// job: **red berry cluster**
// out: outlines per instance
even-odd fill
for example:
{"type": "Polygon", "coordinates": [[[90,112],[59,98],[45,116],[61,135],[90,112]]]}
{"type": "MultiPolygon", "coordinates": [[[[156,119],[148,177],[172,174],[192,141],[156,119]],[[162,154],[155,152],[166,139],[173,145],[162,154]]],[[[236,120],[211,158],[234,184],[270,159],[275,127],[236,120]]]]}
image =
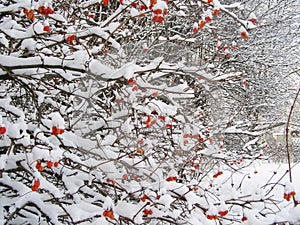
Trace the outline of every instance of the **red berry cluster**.
{"type": "Polygon", "coordinates": [[[173,127],[171,123],[168,123],[165,125],[167,129],[172,129],[172,127],[173,127]]]}
{"type": "Polygon", "coordinates": [[[48,6],[48,7],[43,6],[39,6],[38,8],[38,12],[43,15],[48,16],[50,14],[54,14],[54,12],[52,8],[48,6]]]}
{"type": "Polygon", "coordinates": [[[108,183],[112,183],[110,184],[115,185],[115,181],[109,178],[107,178],[106,181],[108,183]]]}
{"type": "Polygon", "coordinates": [[[35,18],[34,14],[34,10],[32,9],[29,10],[25,8],[23,10],[24,14],[28,17],[27,18],[33,21],[35,18]]]}
{"type": "Polygon", "coordinates": [[[106,210],[103,212],[103,216],[112,220],[114,219],[114,214],[112,209],[108,209],[110,210],[106,210]]]}
{"type": "Polygon", "coordinates": [[[212,178],[216,178],[223,174],[223,173],[224,172],[220,171],[218,172],[212,176],[214,177],[212,178]]]}
{"type": "Polygon", "coordinates": [[[75,35],[71,35],[67,37],[66,40],[68,43],[72,45],[74,40],[75,40],[76,36],[75,35]]]}
{"type": "Polygon", "coordinates": [[[145,194],[139,199],[143,202],[144,202],[148,199],[150,198],[145,194]]]}
{"type": "Polygon", "coordinates": [[[150,209],[144,209],[143,213],[146,215],[152,215],[153,213],[154,212],[150,209]]]}
{"type": "Polygon", "coordinates": [[[155,1],[155,5],[154,3],[153,5],[154,1],[151,5],[150,9],[154,8],[153,9],[153,14],[154,14],[152,18],[152,21],[160,23],[163,23],[164,19],[164,17],[168,14],[168,10],[166,5],[162,4],[158,5],[155,1]]]}
{"type": "Polygon", "coordinates": [[[208,214],[207,216],[206,214],[207,219],[212,220],[217,220],[218,218],[218,216],[216,215],[212,215],[208,214]]]}
{"type": "Polygon", "coordinates": [[[149,115],[147,117],[146,123],[145,121],[146,128],[151,128],[153,124],[154,125],[156,122],[156,121],[151,119],[153,118],[149,115]]]}
{"type": "Polygon", "coordinates": [[[40,183],[39,179],[36,179],[34,182],[33,186],[31,187],[32,191],[35,191],[33,192],[37,191],[38,187],[39,189],[40,183]]]}
{"type": "Polygon", "coordinates": [[[218,214],[222,217],[226,216],[228,214],[228,210],[223,210],[225,211],[219,211],[218,214]]]}
{"type": "Polygon", "coordinates": [[[165,121],[166,119],[166,117],[162,115],[158,115],[158,117],[157,118],[162,121],[165,121]]]}
{"type": "Polygon", "coordinates": [[[292,191],[288,193],[284,193],[284,199],[287,199],[285,200],[290,201],[291,197],[295,196],[296,195],[295,191],[292,191]]]}
{"type": "Polygon", "coordinates": [[[127,82],[129,86],[130,85],[133,85],[132,90],[133,91],[138,91],[139,90],[139,86],[138,88],[137,83],[135,79],[134,78],[130,78],[130,80],[129,78],[127,82]]]}
{"type": "Polygon", "coordinates": [[[52,129],[52,135],[58,136],[56,135],[63,134],[64,133],[64,129],[61,129],[55,126],[53,126],[52,129]]]}
{"type": "MultiPolygon", "coordinates": [[[[47,168],[51,168],[53,167],[57,168],[59,164],[57,161],[53,162],[49,160],[49,161],[46,162],[46,164],[47,168]]],[[[44,166],[42,166],[42,162],[39,160],[37,160],[36,163],[36,169],[41,172],[44,171],[44,166]]]]}
{"type": "Polygon", "coordinates": [[[177,176],[171,176],[167,178],[166,177],[166,181],[170,182],[171,181],[176,181],[177,180],[177,176]]]}
{"type": "Polygon", "coordinates": [[[41,161],[39,160],[37,160],[36,165],[36,169],[39,169],[37,170],[41,172],[45,169],[44,168],[41,164],[41,161]]]}

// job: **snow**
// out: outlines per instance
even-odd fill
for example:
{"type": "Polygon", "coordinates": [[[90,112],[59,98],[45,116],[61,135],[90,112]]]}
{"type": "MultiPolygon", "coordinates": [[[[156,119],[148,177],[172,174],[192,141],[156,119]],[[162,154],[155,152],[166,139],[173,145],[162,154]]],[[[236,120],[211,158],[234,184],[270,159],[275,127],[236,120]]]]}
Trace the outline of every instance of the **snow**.
{"type": "Polygon", "coordinates": [[[106,145],[112,145],[117,139],[118,138],[114,135],[106,135],[102,141],[101,140],[101,145],[105,146],[106,145]]]}
{"type": "Polygon", "coordinates": [[[124,65],[119,69],[115,70],[116,71],[111,74],[106,74],[101,78],[108,79],[117,79],[121,77],[125,77],[123,78],[128,79],[134,76],[135,71],[141,70],[139,69],[141,68],[134,63],[136,62],[130,62],[128,63],[124,65]]]}
{"type": "MultiPolygon", "coordinates": [[[[134,217],[137,211],[138,213],[143,206],[142,204],[133,204],[122,201],[116,205],[115,210],[115,211],[117,214],[126,218],[135,219],[132,217],[134,217]]],[[[136,218],[136,222],[142,221],[141,215],[137,217],[136,218]]]]}
{"type": "MultiPolygon", "coordinates": [[[[88,33],[90,34],[94,34],[105,40],[107,39],[112,45],[115,49],[121,49],[121,45],[118,42],[111,38],[110,37],[109,33],[106,32],[105,29],[104,29],[100,27],[92,27],[88,29],[88,33]]],[[[81,34],[81,35],[85,35],[83,34],[85,33],[81,34]]]]}
{"type": "Polygon", "coordinates": [[[253,136],[258,136],[263,134],[262,130],[261,132],[257,131],[258,132],[252,132],[248,131],[238,128],[237,129],[238,125],[234,125],[236,126],[229,127],[224,131],[225,135],[226,133],[231,134],[245,134],[253,136]]]}
{"type": "Polygon", "coordinates": [[[49,115],[49,118],[51,118],[53,127],[54,126],[58,126],[56,127],[58,128],[64,129],[65,128],[65,124],[64,120],[61,115],[60,113],[56,112],[55,112],[49,115]]]}
{"type": "Polygon", "coordinates": [[[54,20],[58,22],[65,23],[67,22],[65,18],[61,15],[57,14],[50,14],[49,17],[54,20]]]}
{"type": "Polygon", "coordinates": [[[121,128],[122,132],[126,133],[124,134],[128,134],[132,133],[132,131],[134,128],[132,124],[131,123],[131,118],[129,118],[122,124],[121,128]]]}
{"type": "MultiPolygon", "coordinates": [[[[132,1],[124,0],[123,4],[109,2],[108,6],[103,6],[103,1],[87,0],[76,5],[70,3],[70,11],[64,12],[59,4],[55,6],[56,13],[45,16],[38,12],[39,5],[52,6],[52,0],[28,1],[30,0],[2,1],[0,11],[3,15],[0,24],[0,38],[2,53],[0,57],[1,71],[0,126],[5,126],[6,130],[1,127],[0,142],[0,222],[11,224],[59,224],[63,223],[98,224],[132,223],[137,224],[156,224],[166,220],[180,224],[240,224],[243,216],[249,219],[242,224],[300,223],[300,206],[294,206],[293,200],[300,201],[299,164],[293,164],[292,179],[289,179],[288,166],[260,160],[258,154],[245,156],[244,152],[262,149],[261,138],[265,131],[249,131],[250,123],[246,114],[237,114],[230,118],[233,125],[228,126],[217,118],[200,118],[211,109],[195,110],[192,105],[197,87],[202,87],[213,100],[220,97],[212,92],[220,85],[227,94],[229,84],[233,91],[240,91],[250,98],[252,89],[240,86],[238,79],[242,76],[248,76],[247,72],[233,67],[236,57],[243,57],[239,50],[246,52],[252,40],[238,42],[240,49],[228,59],[210,58],[215,53],[215,45],[210,46],[218,35],[224,44],[234,43],[233,39],[241,41],[233,33],[229,36],[214,25],[197,34],[181,32],[176,20],[169,21],[170,16],[166,14],[163,24],[151,23],[152,11],[141,19],[139,9],[131,6],[132,1]],[[237,155],[235,150],[221,148],[222,141],[215,140],[220,134],[243,134],[251,136],[237,155]],[[185,45],[180,50],[181,62],[166,62],[170,52],[162,52],[160,44],[171,49],[179,42],[185,45]],[[207,49],[198,55],[191,52],[201,39],[207,49]],[[219,216],[217,220],[208,220],[207,214],[217,214],[221,211],[228,210],[228,216],[219,216]],[[202,65],[186,66],[190,53],[202,65]],[[34,9],[35,19],[31,20],[23,11],[24,7],[34,9]],[[144,126],[148,115],[157,122],[150,127],[144,126]],[[113,210],[114,219],[103,217],[104,210],[113,210]],[[64,129],[64,133],[56,135],[51,132],[53,126],[64,129]],[[194,138],[184,137],[184,134],[199,135],[205,138],[203,142],[194,138]],[[288,202],[283,195],[294,191],[296,195],[288,202]],[[65,39],[71,35],[76,35],[75,43],[68,43],[65,39]],[[42,31],[45,24],[51,24],[51,32],[42,31]],[[153,215],[145,215],[144,209],[153,210],[153,215]],[[127,84],[130,78],[134,78],[137,84],[127,84]],[[87,13],[94,13],[95,19],[87,18],[87,13]],[[169,181],[169,176],[176,176],[177,180],[169,181]],[[137,53],[135,49],[141,52],[146,47],[149,52],[137,53]],[[35,190],[35,183],[40,180],[40,186],[35,190]],[[140,21],[148,26],[140,26],[140,21]],[[118,7],[110,10],[111,5],[118,7]],[[147,199],[140,199],[147,194],[147,199]],[[127,38],[132,33],[132,39],[127,38]],[[214,138],[213,144],[209,138],[214,138]],[[165,124],[172,124],[171,128],[165,124]],[[221,172],[220,176],[213,176],[221,172]]],[[[244,9],[243,14],[247,15],[248,5],[237,3],[225,5],[216,0],[209,6],[201,1],[190,4],[201,7],[200,14],[211,16],[211,6],[224,12],[222,20],[230,17],[237,22],[243,31],[253,32],[262,29],[250,22],[239,18],[239,10],[244,9]]],[[[179,1],[174,5],[158,0],[153,9],[170,9],[173,17],[180,15],[186,30],[196,25],[199,18],[189,19],[190,6],[179,1]]],[[[244,61],[245,68],[258,58],[244,61]]],[[[213,18],[212,24],[218,24],[218,19],[213,18]]],[[[229,101],[223,104],[235,107],[229,101]]],[[[148,7],[151,1],[143,1],[148,7]]]]}
{"type": "Polygon", "coordinates": [[[102,207],[97,206],[92,204],[89,204],[81,200],[74,204],[70,205],[66,207],[66,211],[70,214],[73,219],[73,223],[74,221],[75,223],[86,219],[101,215],[102,207]]]}
{"type": "Polygon", "coordinates": [[[101,63],[100,61],[94,59],[90,61],[89,67],[90,73],[92,73],[94,75],[101,75],[101,78],[104,74],[104,77],[109,77],[112,72],[113,74],[113,69],[101,63]]]}
{"type": "Polygon", "coordinates": [[[130,11],[131,16],[134,17],[138,15],[139,15],[139,11],[137,9],[133,8],[131,8],[130,11]]]}

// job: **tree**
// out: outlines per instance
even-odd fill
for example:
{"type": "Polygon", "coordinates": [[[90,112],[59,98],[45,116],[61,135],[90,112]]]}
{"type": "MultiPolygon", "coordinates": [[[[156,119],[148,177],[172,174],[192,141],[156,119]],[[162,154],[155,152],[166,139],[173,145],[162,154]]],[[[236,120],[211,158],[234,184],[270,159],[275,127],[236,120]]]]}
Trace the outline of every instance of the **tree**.
{"type": "MultiPolygon", "coordinates": [[[[264,182],[263,192],[259,187],[247,190],[248,165],[263,156],[259,152],[263,146],[255,146],[254,151],[236,152],[224,148],[224,136],[232,131],[255,135],[253,131],[241,130],[239,121],[248,122],[242,115],[236,113],[242,106],[247,88],[243,81],[245,73],[241,68],[235,69],[231,58],[235,48],[232,42],[248,37],[251,27],[243,17],[242,5],[234,2],[228,5],[215,1],[75,1],[62,2],[54,1],[1,1],[1,77],[1,117],[0,121],[1,145],[0,184],[2,211],[0,217],[4,224],[91,224],[151,224],[194,224],[254,222],[265,218],[266,224],[300,220],[282,212],[284,207],[290,207],[293,212],[298,210],[293,184],[283,184],[277,176],[264,182]],[[227,96],[228,101],[219,101],[218,94],[227,96]],[[286,204],[293,198],[295,207],[286,204]],[[226,24],[227,20],[234,21],[233,25],[226,24]],[[229,45],[220,47],[220,41],[229,45]],[[224,111],[224,117],[219,116],[220,111],[224,111]],[[273,189],[281,193],[274,195],[273,189]],[[257,213],[257,206],[263,211],[257,213]],[[230,191],[235,194],[227,196],[230,191]]],[[[247,142],[248,146],[254,146],[253,142],[247,142]]]]}

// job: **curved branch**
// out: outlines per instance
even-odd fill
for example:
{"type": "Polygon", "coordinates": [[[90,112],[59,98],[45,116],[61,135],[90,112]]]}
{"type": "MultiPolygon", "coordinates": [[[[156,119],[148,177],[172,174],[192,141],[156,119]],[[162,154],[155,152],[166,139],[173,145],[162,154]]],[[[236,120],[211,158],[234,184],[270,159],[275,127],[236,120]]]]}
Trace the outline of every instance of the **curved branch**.
{"type": "MultiPolygon", "coordinates": [[[[289,147],[289,127],[293,111],[294,111],[296,102],[298,97],[300,93],[300,86],[299,84],[298,90],[291,106],[291,108],[289,112],[288,119],[286,125],[286,137],[285,135],[286,143],[286,151],[288,163],[289,171],[289,177],[291,184],[292,182],[292,177],[291,156],[291,151],[289,147]]],[[[293,197],[295,206],[298,204],[295,199],[293,197]]]]}

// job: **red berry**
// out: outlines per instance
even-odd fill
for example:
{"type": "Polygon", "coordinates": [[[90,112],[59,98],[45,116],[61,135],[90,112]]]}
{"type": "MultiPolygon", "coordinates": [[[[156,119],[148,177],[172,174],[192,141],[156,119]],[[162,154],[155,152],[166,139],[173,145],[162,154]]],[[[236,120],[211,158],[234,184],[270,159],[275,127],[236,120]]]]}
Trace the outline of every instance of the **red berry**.
{"type": "Polygon", "coordinates": [[[164,121],[165,121],[166,117],[165,119],[165,116],[159,115],[158,118],[159,120],[164,121]]]}
{"type": "Polygon", "coordinates": [[[220,12],[220,10],[216,9],[215,9],[212,14],[212,15],[216,17],[220,12]]]}
{"type": "Polygon", "coordinates": [[[58,127],[54,126],[52,128],[52,135],[58,136],[56,135],[63,134],[64,133],[64,129],[56,128],[58,127]]]}
{"type": "Polygon", "coordinates": [[[223,173],[224,172],[220,171],[218,172],[212,176],[214,177],[212,178],[217,178],[219,176],[223,174],[223,173]]]}
{"type": "Polygon", "coordinates": [[[38,187],[33,185],[31,188],[31,190],[35,192],[36,190],[37,192],[38,187]]]}
{"type": "Polygon", "coordinates": [[[103,6],[106,7],[109,1],[110,0],[103,0],[103,6]]]}
{"type": "Polygon", "coordinates": [[[172,128],[172,124],[167,124],[165,125],[167,129],[171,129],[172,128]]]}
{"type": "Polygon", "coordinates": [[[212,220],[217,220],[218,218],[218,216],[216,215],[207,215],[207,217],[206,215],[207,219],[212,220]]]}
{"type": "Polygon", "coordinates": [[[219,215],[223,217],[227,215],[228,214],[228,210],[226,210],[218,212],[219,215]]]}
{"type": "Polygon", "coordinates": [[[36,181],[35,179],[33,186],[31,187],[32,191],[36,191],[39,187],[40,186],[40,182],[38,178],[36,181]]]}
{"type": "Polygon", "coordinates": [[[148,199],[150,198],[145,194],[139,199],[143,202],[144,202],[148,199]]]}
{"type": "Polygon", "coordinates": [[[145,215],[152,215],[153,213],[154,212],[150,209],[146,209],[143,211],[145,215]]]}
{"type": "Polygon", "coordinates": [[[243,222],[247,221],[249,219],[245,216],[243,216],[241,220],[243,222]]]}
{"type": "Polygon", "coordinates": [[[154,12],[152,13],[157,14],[162,14],[163,13],[162,9],[157,9],[152,11],[154,12]]]}
{"type": "Polygon", "coordinates": [[[144,155],[144,151],[141,149],[139,147],[136,151],[137,154],[140,155],[144,155]]]}
{"type": "Polygon", "coordinates": [[[126,173],[124,174],[123,174],[122,178],[123,180],[127,180],[128,178],[128,174],[126,173]]]}
{"type": "Polygon", "coordinates": [[[47,163],[47,167],[50,168],[53,166],[53,162],[49,161],[47,163]]]}
{"type": "Polygon", "coordinates": [[[131,79],[128,79],[127,83],[130,85],[135,85],[136,84],[136,80],[133,78],[129,78],[131,79]]]}
{"type": "Polygon", "coordinates": [[[6,128],[4,127],[0,127],[0,135],[7,133],[6,132],[6,128]]]}
{"type": "Polygon", "coordinates": [[[38,8],[38,12],[41,14],[45,14],[45,6],[39,6],[38,8]]]}
{"type": "Polygon", "coordinates": [[[146,10],[147,10],[147,8],[143,3],[140,7],[140,9],[141,11],[146,10]]]}
{"type": "Polygon", "coordinates": [[[112,210],[110,209],[111,210],[106,210],[103,212],[103,216],[108,218],[112,220],[114,219],[114,215],[112,210]]]}
{"type": "Polygon", "coordinates": [[[38,169],[41,165],[41,164],[40,160],[37,160],[36,163],[36,168],[38,169]]]}
{"type": "Polygon", "coordinates": [[[185,138],[189,138],[191,136],[188,134],[184,134],[183,137],[185,138]]]}
{"type": "Polygon", "coordinates": [[[205,29],[204,28],[206,24],[206,21],[204,20],[202,20],[199,25],[200,30],[201,29],[205,29]]]}
{"type": "Polygon", "coordinates": [[[140,139],[139,141],[138,139],[138,144],[141,145],[145,144],[144,143],[144,139],[140,139]]]}
{"type": "Polygon", "coordinates": [[[57,161],[53,163],[53,166],[57,168],[59,164],[57,161]]]}
{"type": "Polygon", "coordinates": [[[244,32],[241,32],[241,35],[243,39],[248,39],[249,37],[247,32],[246,31],[242,31],[244,32]]]}
{"type": "Polygon", "coordinates": [[[132,91],[138,91],[139,89],[139,87],[135,85],[134,85],[132,89],[132,91]]]}
{"type": "Polygon", "coordinates": [[[68,36],[66,39],[66,40],[69,44],[73,44],[74,39],[75,41],[76,36],[74,35],[70,35],[72,36],[68,36]]]}
{"type": "Polygon", "coordinates": [[[211,22],[212,20],[212,18],[208,16],[206,17],[205,18],[206,23],[207,22],[211,22]]]}
{"type": "Polygon", "coordinates": [[[50,32],[50,26],[45,25],[43,29],[45,32],[50,32]]]}
{"type": "Polygon", "coordinates": [[[176,181],[177,179],[177,177],[175,176],[171,176],[167,178],[166,177],[166,181],[170,182],[171,181],[176,181]]]}
{"type": "Polygon", "coordinates": [[[45,169],[44,168],[41,164],[41,161],[39,160],[37,160],[36,165],[36,169],[39,169],[37,170],[41,172],[45,169]]]}

